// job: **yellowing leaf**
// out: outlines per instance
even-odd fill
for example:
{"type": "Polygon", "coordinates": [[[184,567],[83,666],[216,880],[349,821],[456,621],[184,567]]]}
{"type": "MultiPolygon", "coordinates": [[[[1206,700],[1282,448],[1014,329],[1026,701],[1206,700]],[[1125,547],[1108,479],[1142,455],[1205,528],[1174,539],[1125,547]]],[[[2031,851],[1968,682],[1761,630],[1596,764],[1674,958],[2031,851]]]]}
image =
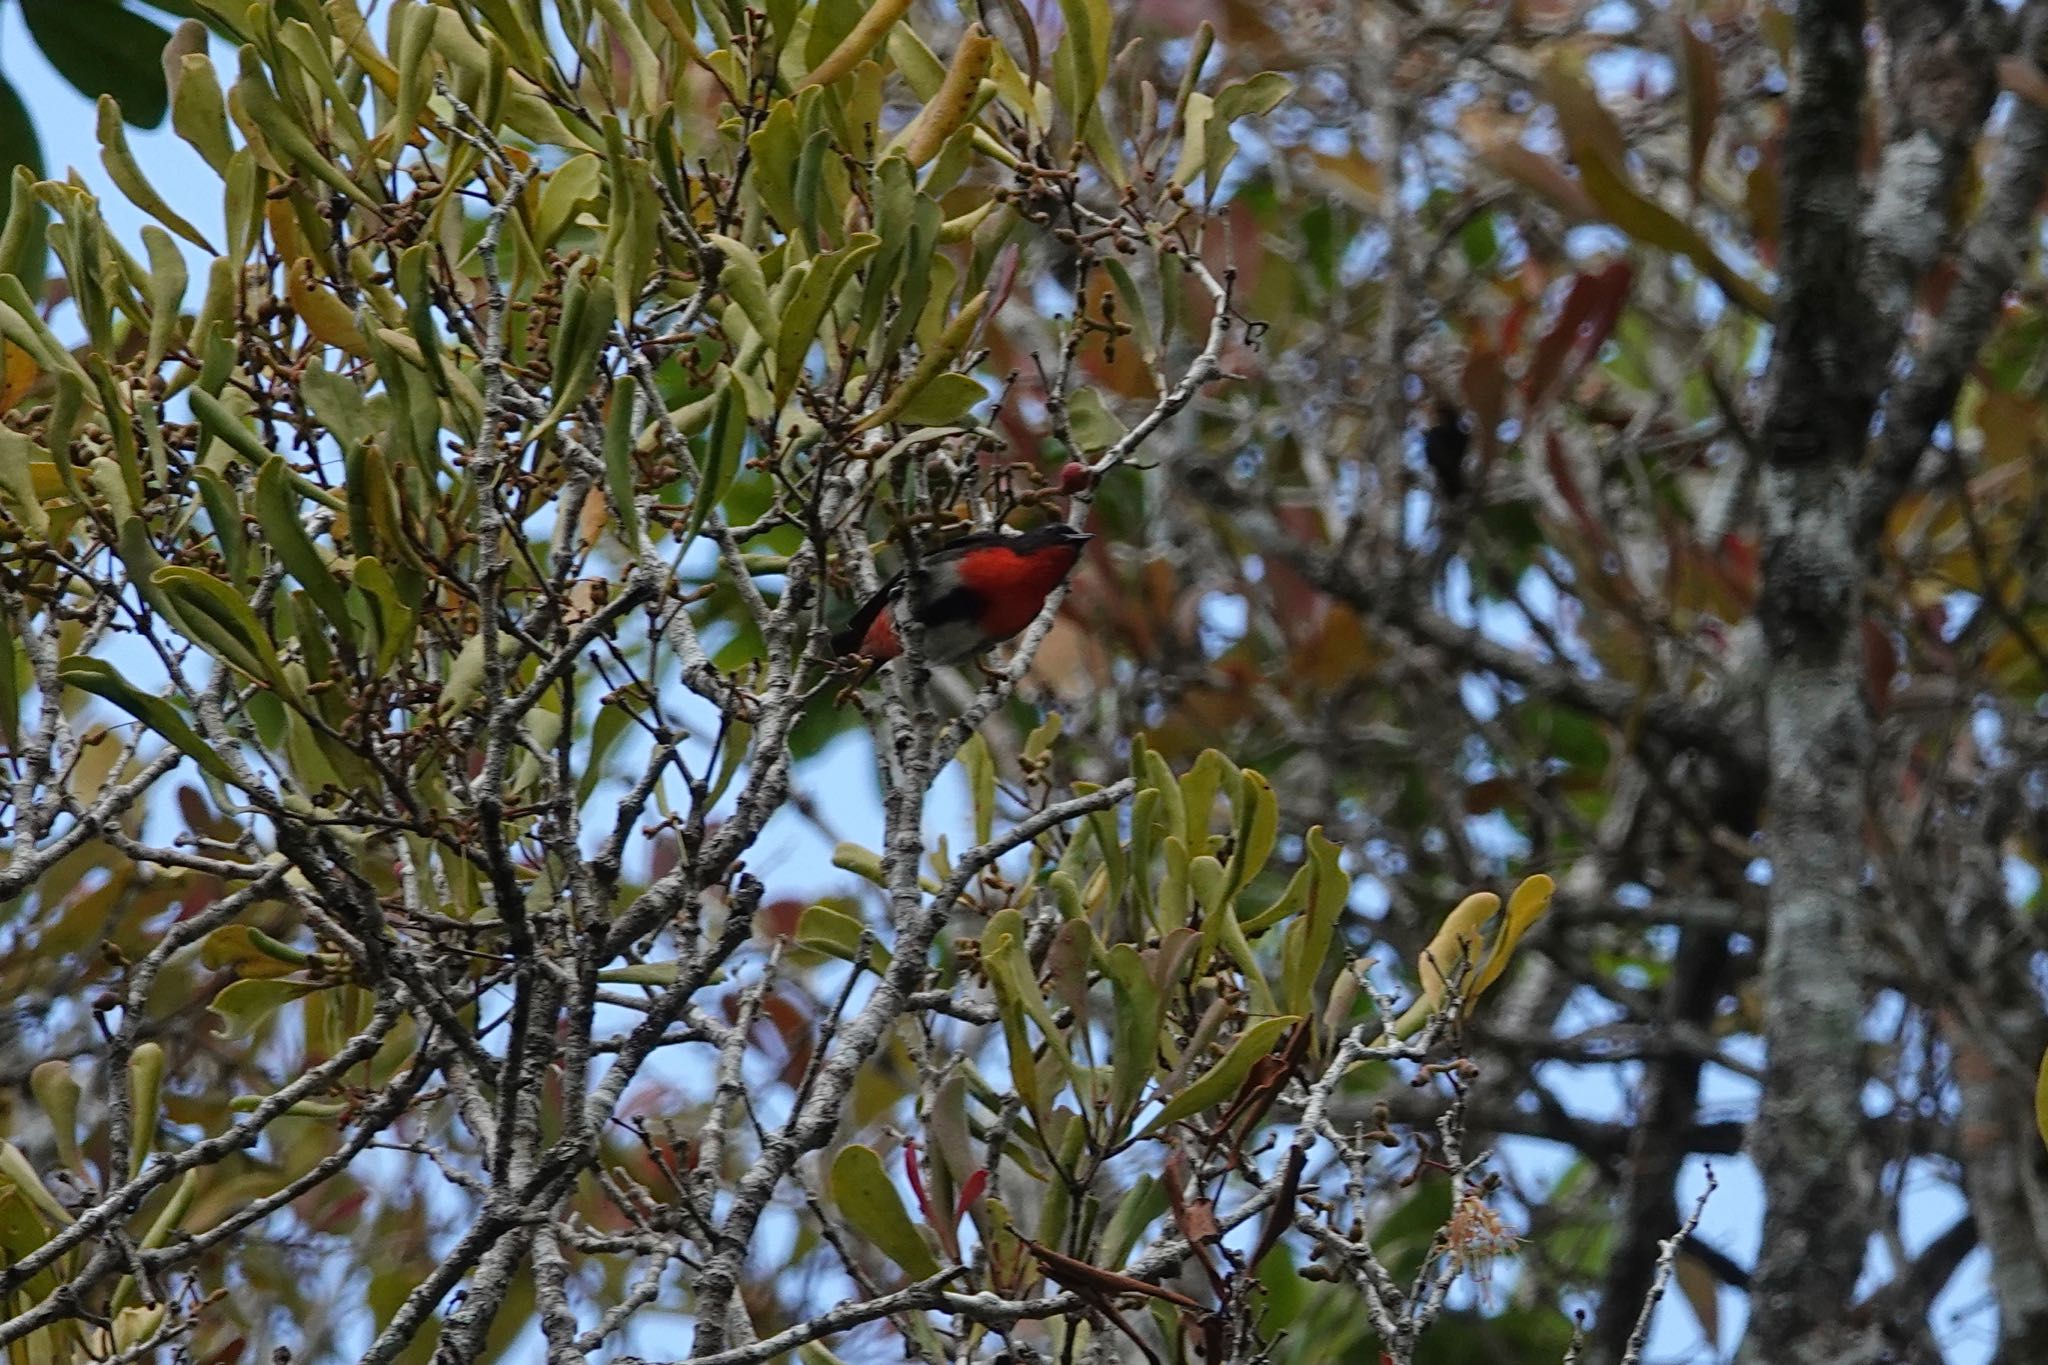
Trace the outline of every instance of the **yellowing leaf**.
{"type": "Polygon", "coordinates": [[[0,411],[11,409],[27,394],[43,371],[29,351],[11,342],[0,341],[0,411]]]}
{"type": "Polygon", "coordinates": [[[2035,1114],[2037,1130],[2043,1138],[2044,1144],[2048,1144],[2048,1052],[2044,1052],[2038,1076],[2035,1097],[2035,1114]]]}
{"type": "Polygon", "coordinates": [[[1407,1037],[1440,1007],[1450,978],[1454,977],[1461,964],[1470,970],[1465,980],[1464,1002],[1471,1004],[1503,973],[1521,936],[1547,910],[1555,891],[1555,882],[1540,873],[1525,880],[1513,893],[1503,926],[1489,947],[1480,931],[1500,908],[1499,897],[1485,891],[1467,897],[1448,915],[1419,960],[1418,971],[1423,987],[1421,996],[1398,1018],[1392,1032],[1393,1038],[1407,1037]]]}
{"type": "Polygon", "coordinates": [[[314,277],[314,262],[309,258],[301,257],[294,261],[286,276],[286,291],[293,310],[317,340],[359,358],[368,358],[370,351],[350,308],[314,277]]]}
{"type": "Polygon", "coordinates": [[[922,166],[932,159],[970,115],[991,62],[993,40],[979,24],[969,24],[938,91],[892,141],[889,149],[902,151],[913,168],[922,166]]]}
{"type": "Polygon", "coordinates": [[[1483,940],[1479,929],[1500,909],[1499,897],[1488,891],[1469,895],[1449,913],[1419,959],[1418,972],[1422,982],[1422,995],[1398,1018],[1391,1033],[1396,1039],[1413,1033],[1439,1007],[1449,980],[1461,965],[1470,966],[1478,961],[1483,940]]]}
{"type": "Polygon", "coordinates": [[[1505,923],[1483,966],[1473,980],[1468,999],[1475,1000],[1503,973],[1520,938],[1530,926],[1546,912],[1555,893],[1555,882],[1548,875],[1538,874],[1525,880],[1510,897],[1505,923]]]}
{"type": "Polygon", "coordinates": [[[798,88],[832,84],[853,71],[889,32],[909,9],[911,0],[876,0],[839,45],[802,79],[798,88]]]}

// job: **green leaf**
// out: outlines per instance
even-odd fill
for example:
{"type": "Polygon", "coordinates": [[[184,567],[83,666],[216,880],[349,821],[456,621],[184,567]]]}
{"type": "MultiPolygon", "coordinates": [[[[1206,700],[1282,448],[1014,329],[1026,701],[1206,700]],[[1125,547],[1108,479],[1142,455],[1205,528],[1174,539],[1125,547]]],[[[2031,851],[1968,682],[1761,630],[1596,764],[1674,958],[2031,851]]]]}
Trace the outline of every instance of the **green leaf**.
{"type": "Polygon", "coordinates": [[[1108,409],[1098,391],[1092,387],[1083,387],[1071,393],[1067,399],[1069,427],[1077,446],[1081,451],[1092,453],[1107,449],[1123,437],[1128,429],[1108,409]]]}
{"type": "Polygon", "coordinates": [[[1160,813],[1166,834],[1175,835],[1183,833],[1187,823],[1180,782],[1173,775],[1169,766],[1158,752],[1143,744],[1141,737],[1133,742],[1131,761],[1131,774],[1139,789],[1154,788],[1159,791],[1160,813]]]}
{"type": "Polygon", "coordinates": [[[240,978],[271,978],[285,976],[302,969],[312,960],[310,954],[280,941],[250,925],[229,924],[213,931],[201,943],[200,956],[201,964],[212,970],[233,969],[240,978]]]}
{"type": "Polygon", "coordinates": [[[171,207],[148,181],[127,142],[124,134],[120,108],[113,98],[102,94],[97,107],[97,130],[103,164],[113,182],[135,207],[155,218],[167,228],[208,253],[216,250],[200,231],[171,207]]]}
{"type": "Polygon", "coordinates": [[[1226,87],[1215,96],[1205,140],[1205,166],[1207,190],[1213,195],[1220,184],[1224,172],[1237,150],[1228,125],[1241,117],[1267,114],[1293,91],[1292,81],[1279,73],[1268,71],[1226,87]]]}
{"type": "Polygon", "coordinates": [[[238,786],[236,777],[219,755],[189,726],[168,701],[139,691],[104,660],[76,655],[59,662],[59,678],[68,685],[110,701],[143,722],[154,733],[196,761],[204,771],[224,783],[238,786]]]}
{"type": "Polygon", "coordinates": [[[774,222],[786,232],[794,232],[803,217],[793,189],[802,143],[795,100],[783,99],[775,103],[761,126],[746,139],[755,170],[753,183],[774,222]]]}
{"type": "Polygon", "coordinates": [[[79,1151],[77,1115],[82,1088],[69,1061],[53,1059],[39,1064],[31,1071],[30,1086],[51,1127],[52,1139],[61,1162],[73,1172],[83,1174],[86,1169],[79,1151]]]}
{"type": "Polygon", "coordinates": [[[8,428],[0,428],[0,494],[9,506],[14,520],[38,538],[47,538],[51,529],[49,517],[34,484],[32,465],[36,456],[43,453],[28,436],[8,428]]]}
{"type": "Polygon", "coordinates": [[[1313,987],[1327,956],[1336,927],[1348,899],[1351,879],[1341,870],[1339,848],[1326,837],[1319,825],[1308,832],[1307,841],[1312,879],[1307,915],[1290,925],[1283,949],[1282,983],[1285,1009],[1306,1012],[1311,1002],[1313,987]]]}
{"type": "Polygon", "coordinates": [[[188,274],[182,253],[168,233],[153,224],[143,226],[142,232],[150,264],[148,286],[150,312],[145,372],[155,373],[169,350],[181,320],[181,307],[188,282],[188,274]]]}
{"type": "Polygon", "coordinates": [[[1093,115],[1096,99],[1106,79],[1109,65],[1113,20],[1107,0],[1059,0],[1066,28],[1054,58],[1054,87],[1060,107],[1071,117],[1076,136],[1084,138],[1093,115]]]}
{"type": "Polygon", "coordinates": [[[165,1064],[164,1048],[154,1042],[146,1042],[137,1046],[130,1055],[128,1067],[128,1086],[132,1131],[129,1179],[140,1173],[155,1145],[157,1131],[162,1119],[160,1103],[165,1064]]]}
{"type": "Polygon", "coordinates": [[[445,719],[460,714],[480,692],[485,678],[484,637],[479,633],[468,638],[449,665],[437,705],[437,713],[445,719]]]}
{"type": "MultiPolygon", "coordinates": [[[[1423,992],[1396,1021],[1391,1035],[1403,1039],[1418,1029],[1439,1006],[1451,980],[1457,977],[1461,968],[1475,968],[1480,959],[1484,943],[1481,927],[1500,909],[1499,897],[1489,891],[1469,895],[1450,911],[1418,959],[1418,970],[1423,992]]],[[[1464,979],[1468,988],[1473,978],[1468,974],[1464,979]]]]}
{"type": "Polygon", "coordinates": [[[856,1144],[842,1149],[833,1160],[829,1180],[833,1202],[854,1231],[890,1258],[913,1279],[924,1279],[939,1273],[938,1263],[912,1222],[893,1183],[889,1180],[878,1153],[872,1147],[856,1144]]]}
{"type": "Polygon", "coordinates": [[[28,1202],[61,1227],[74,1221],[44,1185],[40,1176],[24,1154],[10,1141],[0,1140],[0,1180],[11,1184],[28,1202]]]}
{"type": "Polygon", "coordinates": [[[796,932],[796,940],[800,946],[851,962],[858,961],[860,946],[865,929],[858,919],[830,906],[815,903],[802,912],[796,932]]]}
{"type": "Polygon", "coordinates": [[[1254,1062],[1272,1051],[1277,1042],[1297,1021],[1297,1016],[1285,1015],[1260,1020],[1246,1029],[1218,1063],[1177,1095],[1146,1125],[1140,1136],[1146,1136],[1161,1130],[1173,1123],[1224,1102],[1236,1093],[1254,1062]]]}
{"type": "Polygon", "coordinates": [[[177,135],[193,147],[214,170],[225,176],[234,153],[228,130],[225,99],[216,70],[204,51],[179,54],[171,101],[172,126],[177,135]]]}
{"type": "Polygon", "coordinates": [[[1063,718],[1060,712],[1051,712],[1044,721],[1029,733],[1021,751],[1023,759],[1028,762],[1040,760],[1047,754],[1062,732],[1063,718]]]}
{"type": "Polygon", "coordinates": [[[14,167],[13,173],[0,180],[0,213],[5,215],[6,231],[0,235],[0,272],[23,278],[33,289],[40,286],[45,258],[45,230],[48,208],[25,190],[25,185],[44,178],[42,154],[31,116],[12,83],[0,76],[0,162],[14,167]]]}
{"type": "Polygon", "coordinates": [[[982,936],[982,964],[1002,1012],[1010,1049],[1013,1080],[1020,1067],[1027,1072],[1035,1070],[1028,1036],[1022,1025],[1026,1017],[1036,1024],[1055,1063],[1078,1091],[1082,1083],[1067,1041],[1046,1002],[1032,964],[1023,949],[1026,932],[1022,916],[1014,909],[1005,909],[991,918],[982,936]]]}
{"type": "Polygon", "coordinates": [[[828,309],[854,271],[880,248],[880,238],[866,233],[855,235],[844,249],[813,259],[808,273],[781,311],[778,336],[775,345],[774,400],[777,411],[788,400],[802,371],[803,364],[828,309]]]}
{"type": "MultiPolygon", "coordinates": [[[[850,962],[860,962],[860,949],[865,927],[859,919],[833,906],[821,903],[808,906],[800,917],[795,936],[799,946],[850,962]]],[[[878,973],[887,971],[892,958],[885,948],[871,941],[869,945],[868,965],[878,973]]]]}
{"type": "Polygon", "coordinates": [[[672,986],[678,978],[678,968],[675,962],[656,962],[631,964],[602,970],[596,976],[601,983],[653,986],[672,986]]]}
{"type": "Polygon", "coordinates": [[[172,566],[155,571],[153,582],[177,608],[181,623],[204,649],[251,677],[284,690],[286,685],[271,642],[245,600],[228,585],[200,569],[172,566]]]}
{"type": "MultiPolygon", "coordinates": [[[[163,1246],[190,1209],[195,1197],[201,1174],[198,1169],[187,1169],[171,1196],[139,1243],[143,1249],[153,1249],[163,1246]]],[[[123,1312],[134,1312],[132,1308],[123,1312]]]]}
{"type": "MultiPolygon", "coordinates": [[[[38,1216],[28,1197],[10,1181],[0,1177],[0,1251],[10,1263],[20,1260],[38,1249],[48,1240],[49,1230],[38,1216]]],[[[44,1292],[55,1270],[47,1269],[29,1282],[28,1293],[44,1292]]]]}
{"type": "Polygon", "coordinates": [[[638,550],[642,536],[640,515],[635,498],[635,482],[633,461],[634,413],[638,392],[635,380],[629,375],[620,378],[614,386],[604,436],[604,455],[608,492],[618,523],[621,539],[629,549],[638,550]]]}
{"type": "Polygon", "coordinates": [[[293,1002],[326,988],[326,985],[302,981],[267,979],[249,979],[232,982],[217,993],[208,1009],[222,1020],[223,1027],[218,1033],[228,1037],[248,1037],[276,1011],[293,1002]]]}
{"type": "Polygon", "coordinates": [[[766,343],[772,346],[778,334],[778,319],[770,304],[765,273],[760,258],[745,244],[733,238],[714,233],[706,235],[706,241],[718,251],[722,259],[717,281],[719,287],[735,301],[766,343]]]}
{"type": "Polygon", "coordinates": [[[229,407],[218,398],[202,389],[196,389],[189,394],[193,411],[207,435],[221,440],[257,468],[275,456],[229,407]]]}
{"type": "Polygon", "coordinates": [[[1207,851],[1216,796],[1224,783],[1226,773],[1234,772],[1234,767],[1218,750],[1208,749],[1201,753],[1179,784],[1185,839],[1192,855],[1200,855],[1207,851]]]}
{"type": "Polygon", "coordinates": [[[1117,1208],[1105,1230],[1096,1263],[1103,1269],[1115,1271],[1123,1268],[1137,1239],[1147,1225],[1164,1213],[1168,1205],[1168,1194],[1163,1184],[1148,1173],[1137,1177],[1117,1208]]]}
{"type": "Polygon", "coordinates": [[[543,249],[553,247],[574,224],[577,215],[602,197],[604,162],[594,155],[584,154],[570,158],[549,175],[542,191],[534,229],[535,244],[543,249]]]}
{"type": "Polygon", "coordinates": [[[265,537],[290,575],[300,583],[343,640],[353,639],[354,628],[344,591],[302,525],[298,515],[298,501],[290,484],[290,473],[282,457],[273,456],[263,463],[256,482],[254,511],[265,537]]]}
{"type": "Polygon", "coordinates": [[[686,546],[699,535],[713,510],[723,498],[737,472],[747,432],[745,399],[737,376],[727,370],[716,404],[699,469],[699,484],[694,492],[690,516],[681,540],[686,546]]]}
{"type": "Polygon", "coordinates": [[[972,804],[976,844],[986,844],[991,840],[995,813],[996,773],[993,759],[984,738],[977,732],[961,746],[960,757],[967,776],[972,804]]]}
{"type": "Polygon", "coordinates": [[[988,397],[987,390],[979,380],[968,374],[949,372],[937,376],[924,385],[918,393],[897,412],[895,421],[923,426],[952,424],[964,417],[975,405],[988,397]]]}
{"type": "Polygon", "coordinates": [[[1580,173],[1580,182],[1586,195],[1608,222],[1642,243],[1689,258],[1730,298],[1758,317],[1769,317],[1773,303],[1760,287],[1727,264],[1696,229],[1637,188],[1626,167],[1624,138],[1580,70],[1580,59],[1560,48],[1542,71],[1543,84],[1580,173]]]}
{"type": "Polygon", "coordinates": [[[848,842],[840,842],[835,848],[832,859],[834,866],[853,873],[879,886],[886,886],[886,878],[880,856],[871,850],[859,845],[848,842]]]}
{"type": "Polygon", "coordinates": [[[1114,1111],[1120,1122],[1132,1112],[1157,1067],[1158,1038],[1164,1015],[1164,1000],[1148,975],[1140,952],[1129,944],[1117,944],[1108,951],[1105,965],[1112,987],[1115,1009],[1112,1061],[1113,1071],[1112,1094],[1114,1111]]]}
{"type": "Polygon", "coordinates": [[[20,741],[20,656],[20,651],[14,642],[14,618],[0,607],[0,735],[11,753],[20,741]]]}
{"type": "Polygon", "coordinates": [[[375,428],[368,414],[361,389],[347,378],[326,369],[314,361],[309,363],[300,380],[300,390],[319,422],[342,446],[345,453],[353,450],[374,434],[375,428]]]}
{"type": "MultiPolygon", "coordinates": [[[[1191,92],[1185,104],[1182,123],[1182,151],[1170,176],[1171,183],[1184,187],[1192,185],[1206,170],[1209,161],[1208,144],[1214,119],[1214,100],[1203,92],[1191,92]]],[[[1227,133],[1219,130],[1214,134],[1220,138],[1227,138],[1227,133]]]]}
{"type": "Polygon", "coordinates": [[[152,129],[164,120],[169,98],[159,55],[172,37],[169,31],[124,7],[120,0],[20,0],[24,21],[42,54],[72,86],[90,99],[108,94],[118,101],[128,122],[152,129]]]}
{"type": "MultiPolygon", "coordinates": [[[[352,1106],[350,1102],[301,1100],[289,1105],[281,1116],[311,1119],[330,1122],[348,1113],[352,1106]]],[[[242,1095],[233,1097],[229,1103],[230,1112],[249,1113],[260,1107],[269,1097],[261,1095],[242,1095]]]]}
{"type": "Polygon", "coordinates": [[[1241,769],[1242,793],[1238,808],[1229,873],[1229,895],[1233,897],[1263,871],[1277,840],[1278,804],[1270,783],[1257,770],[1241,769]]]}
{"type": "Polygon", "coordinates": [[[375,644],[376,666],[380,673],[388,672],[395,664],[398,656],[409,648],[418,607],[401,595],[390,574],[375,557],[360,556],[355,559],[353,575],[358,596],[368,610],[375,644]]]}
{"type": "Polygon", "coordinates": [[[379,206],[369,193],[349,179],[325,153],[274,92],[257,50],[251,45],[241,49],[240,75],[234,90],[249,121],[277,153],[305,168],[312,176],[364,208],[377,213],[379,206]]]}

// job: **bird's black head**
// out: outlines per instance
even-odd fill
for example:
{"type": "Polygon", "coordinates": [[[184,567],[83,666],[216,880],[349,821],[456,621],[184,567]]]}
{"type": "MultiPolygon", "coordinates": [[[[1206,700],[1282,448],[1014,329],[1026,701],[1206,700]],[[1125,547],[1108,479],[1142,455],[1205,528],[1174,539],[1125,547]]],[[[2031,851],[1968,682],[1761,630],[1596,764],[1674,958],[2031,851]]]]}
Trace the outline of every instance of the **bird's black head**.
{"type": "Polygon", "coordinates": [[[1005,543],[1020,553],[1057,546],[1066,546],[1078,550],[1092,540],[1093,536],[1066,522],[1055,522],[1006,538],[1005,543]]]}

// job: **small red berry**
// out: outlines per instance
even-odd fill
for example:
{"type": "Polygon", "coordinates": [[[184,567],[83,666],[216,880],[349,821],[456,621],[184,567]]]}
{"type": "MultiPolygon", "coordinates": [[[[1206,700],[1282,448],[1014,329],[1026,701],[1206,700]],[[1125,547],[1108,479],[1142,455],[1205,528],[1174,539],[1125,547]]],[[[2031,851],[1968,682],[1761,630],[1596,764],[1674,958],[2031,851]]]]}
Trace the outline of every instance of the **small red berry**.
{"type": "Polygon", "coordinates": [[[1076,495],[1087,491],[1092,487],[1094,480],[1092,472],[1085,463],[1078,461],[1069,461],[1060,469],[1058,477],[1058,486],[1061,493],[1068,495],[1076,495]]]}

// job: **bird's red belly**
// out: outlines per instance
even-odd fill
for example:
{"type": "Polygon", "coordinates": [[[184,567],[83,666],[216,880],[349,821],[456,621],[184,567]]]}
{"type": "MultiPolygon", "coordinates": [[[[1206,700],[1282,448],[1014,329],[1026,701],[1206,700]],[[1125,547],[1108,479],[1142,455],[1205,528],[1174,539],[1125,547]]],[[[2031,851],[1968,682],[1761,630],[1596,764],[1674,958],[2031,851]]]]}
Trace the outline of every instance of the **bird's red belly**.
{"type": "Polygon", "coordinates": [[[993,602],[983,614],[982,624],[991,642],[1006,640],[1026,629],[1044,606],[1044,593],[1006,595],[993,602]]]}

